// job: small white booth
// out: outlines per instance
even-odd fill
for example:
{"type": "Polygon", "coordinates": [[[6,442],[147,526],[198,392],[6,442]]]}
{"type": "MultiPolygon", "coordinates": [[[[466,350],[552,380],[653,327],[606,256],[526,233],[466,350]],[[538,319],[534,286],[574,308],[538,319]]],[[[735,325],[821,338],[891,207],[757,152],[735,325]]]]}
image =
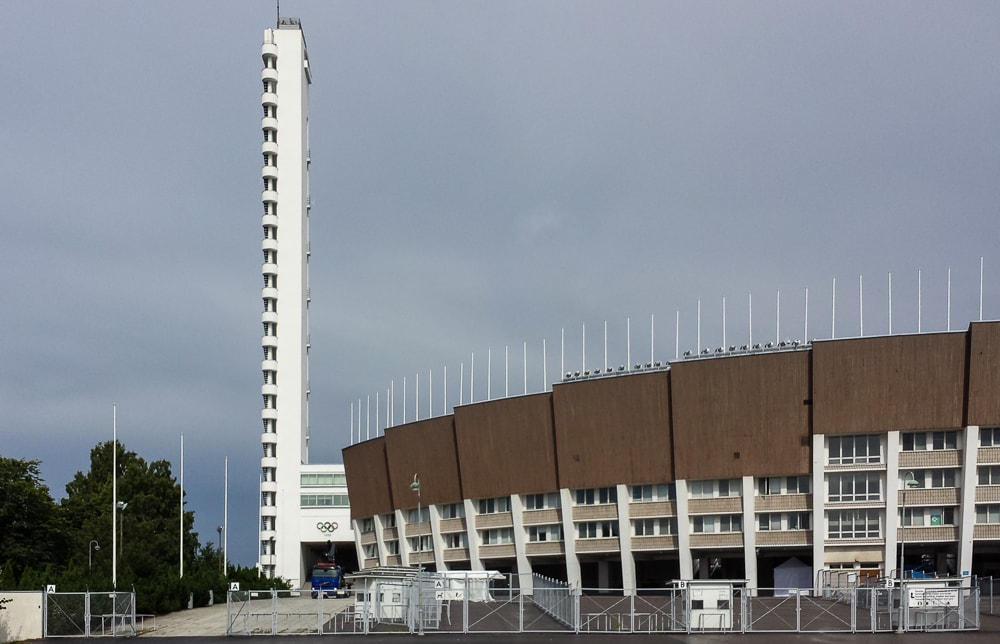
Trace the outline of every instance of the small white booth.
{"type": "Polygon", "coordinates": [[[676,588],[683,593],[686,622],[689,631],[732,631],[734,622],[733,611],[739,605],[736,590],[746,588],[747,580],[713,580],[700,579],[696,580],[678,580],[674,582],[676,588]]]}

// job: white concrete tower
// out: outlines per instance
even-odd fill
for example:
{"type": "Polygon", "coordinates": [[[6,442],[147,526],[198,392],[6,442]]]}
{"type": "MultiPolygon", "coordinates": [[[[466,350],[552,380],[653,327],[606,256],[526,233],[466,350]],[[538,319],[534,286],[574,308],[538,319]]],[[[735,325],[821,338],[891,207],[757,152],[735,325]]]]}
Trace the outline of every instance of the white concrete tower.
{"type": "Polygon", "coordinates": [[[311,78],[305,41],[298,18],[279,18],[277,27],[264,30],[262,82],[263,224],[263,310],[262,459],[259,566],[264,575],[285,577],[297,587],[301,581],[299,506],[300,465],[308,462],[309,419],[308,414],[309,380],[309,207],[308,91],[311,78]]]}

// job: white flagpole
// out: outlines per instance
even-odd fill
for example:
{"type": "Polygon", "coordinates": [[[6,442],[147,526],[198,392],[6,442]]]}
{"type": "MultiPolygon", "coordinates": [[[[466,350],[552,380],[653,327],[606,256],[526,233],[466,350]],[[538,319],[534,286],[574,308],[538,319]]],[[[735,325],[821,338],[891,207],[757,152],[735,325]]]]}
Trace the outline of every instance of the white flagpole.
{"type": "Polygon", "coordinates": [[[628,316],[626,319],[626,367],[630,369],[631,367],[631,351],[630,346],[631,342],[630,337],[630,319],[628,316]]]}
{"type": "Polygon", "coordinates": [[[922,274],[921,269],[918,269],[918,297],[917,306],[918,310],[917,329],[918,334],[922,332],[922,274]]]}
{"type": "Polygon", "coordinates": [[[228,456],[226,456],[224,463],[225,480],[224,485],[224,496],[223,549],[223,569],[225,572],[228,568],[228,456]]]}
{"type": "Polygon", "coordinates": [[[696,334],[697,342],[697,353],[700,354],[701,352],[701,303],[700,298],[697,302],[697,330],[696,334]]]}
{"type": "Polygon", "coordinates": [[[447,416],[448,405],[447,404],[447,367],[445,364],[443,367],[443,402],[444,412],[447,416]]]}
{"type": "Polygon", "coordinates": [[[864,337],[863,326],[863,275],[859,275],[859,325],[860,337],[864,337]]]}
{"type": "Polygon", "coordinates": [[[581,371],[586,371],[586,362],[585,358],[586,350],[586,344],[585,323],[582,326],[582,360],[581,371]]]}
{"type": "Polygon", "coordinates": [[[179,547],[179,577],[183,579],[184,571],[183,561],[184,549],[184,452],[184,436],[182,432],[180,436],[180,469],[179,473],[180,489],[180,514],[179,547]]]}
{"type": "Polygon", "coordinates": [[[804,322],[803,343],[809,343],[808,334],[808,330],[809,294],[809,290],[806,286],[805,291],[804,302],[805,300],[804,309],[804,322]]]}
{"type": "Polygon", "coordinates": [[[395,410],[394,395],[394,378],[390,382],[390,399],[389,426],[394,426],[394,414],[395,410]]]}
{"type": "Polygon", "coordinates": [[[487,375],[487,401],[492,400],[491,395],[491,377],[492,373],[491,362],[491,347],[488,347],[487,375]]]}
{"type": "Polygon", "coordinates": [[[376,438],[378,435],[380,424],[380,392],[378,389],[376,392],[376,403],[375,407],[376,413],[376,420],[375,424],[376,432],[376,438]]]}
{"type": "Polygon", "coordinates": [[[888,335],[892,335],[892,275],[891,270],[888,274],[888,335]]]}
{"type": "Polygon", "coordinates": [[[112,511],[112,528],[113,590],[117,591],[117,531],[116,527],[117,513],[117,422],[116,418],[117,414],[117,407],[114,403],[113,408],[113,488],[112,511]]]}
{"type": "Polygon", "coordinates": [[[651,352],[650,357],[650,362],[651,364],[655,361],[654,352],[655,328],[655,318],[654,314],[651,314],[651,323],[650,348],[651,352]]]}
{"type": "Polygon", "coordinates": [[[404,376],[402,380],[403,394],[402,404],[403,416],[402,421],[405,425],[407,421],[407,416],[406,395],[407,391],[406,386],[406,377],[404,376]]]}
{"type": "Polygon", "coordinates": [[[459,404],[460,406],[464,404],[464,361],[460,363],[460,400],[459,404]]]}
{"type": "Polygon", "coordinates": [[[951,267],[949,266],[947,270],[947,330],[950,331],[951,307],[951,267]]]}
{"type": "Polygon", "coordinates": [[[565,373],[565,330],[563,327],[561,330],[561,351],[560,374],[561,378],[565,373]]]}
{"type": "Polygon", "coordinates": [[[604,321],[604,339],[603,343],[604,361],[604,371],[608,370],[607,369],[607,359],[608,355],[607,342],[607,320],[604,321]]]}
{"type": "Polygon", "coordinates": [[[727,347],[726,320],[726,298],[724,295],[722,298],[722,343],[724,347],[727,347]]]}
{"type": "Polygon", "coordinates": [[[505,398],[509,397],[509,345],[505,345],[505,360],[504,364],[505,382],[505,392],[504,396],[505,398]]]}
{"type": "Polygon", "coordinates": [[[983,301],[984,279],[984,258],[982,255],[980,258],[980,274],[979,297],[979,321],[983,321],[983,301]]]}
{"type": "Polygon", "coordinates": [[[370,429],[371,423],[370,412],[371,408],[370,393],[366,398],[366,409],[365,432],[365,438],[366,440],[370,439],[370,429]]]}
{"type": "Polygon", "coordinates": [[[753,348],[752,331],[752,293],[748,293],[748,330],[749,342],[748,346],[752,349],[753,348]]]}
{"type": "Polygon", "coordinates": [[[523,341],[522,361],[523,369],[524,394],[527,395],[527,345],[526,341],[523,341]]]}
{"type": "Polygon", "coordinates": [[[433,389],[432,375],[432,371],[430,368],[428,371],[428,418],[434,417],[433,416],[432,393],[433,389]]]}
{"type": "Polygon", "coordinates": [[[361,398],[359,396],[358,402],[358,406],[357,429],[358,443],[362,442],[362,429],[361,431],[362,423],[361,402],[361,398]]]}
{"type": "Polygon", "coordinates": [[[474,402],[474,354],[472,352],[470,362],[470,404],[474,402]]]}
{"type": "Polygon", "coordinates": [[[836,279],[834,276],[832,279],[832,296],[831,319],[831,339],[835,339],[835,327],[836,317],[835,313],[836,301],[836,279]]]}
{"type": "Polygon", "coordinates": [[[420,418],[419,413],[419,373],[415,373],[415,391],[414,395],[415,407],[415,411],[414,420],[418,422],[420,418]]]}
{"type": "Polygon", "coordinates": [[[775,345],[778,345],[780,342],[780,289],[776,293],[776,332],[775,345]]]}
{"type": "Polygon", "coordinates": [[[391,385],[387,388],[386,403],[385,426],[382,431],[382,434],[384,437],[385,429],[391,426],[390,417],[391,419],[391,385]]]}
{"type": "Polygon", "coordinates": [[[352,400],[350,407],[350,421],[349,425],[350,431],[350,442],[352,446],[354,443],[354,405],[352,400]]]}

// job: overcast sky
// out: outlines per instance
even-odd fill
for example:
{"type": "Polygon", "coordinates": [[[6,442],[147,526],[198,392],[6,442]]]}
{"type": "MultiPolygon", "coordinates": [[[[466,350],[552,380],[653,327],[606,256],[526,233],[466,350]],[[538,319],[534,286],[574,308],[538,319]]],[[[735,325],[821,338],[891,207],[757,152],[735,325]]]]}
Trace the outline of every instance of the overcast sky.
{"type": "MultiPolygon", "coordinates": [[[[979,317],[980,256],[984,258],[984,318],[1000,318],[1000,258],[997,223],[1000,204],[1000,3],[992,2],[408,2],[284,0],[281,14],[301,18],[311,58],[312,238],[311,462],[338,462],[352,439],[351,405],[379,394],[383,426],[386,389],[395,386],[395,422],[402,422],[403,377],[410,421],[420,375],[420,418],[426,417],[430,375],[435,415],[443,412],[446,367],[449,407],[469,398],[474,353],[476,401],[524,391],[524,342],[530,393],[560,378],[562,332],[565,328],[565,369],[580,370],[586,324],[587,368],[603,367],[605,321],[610,365],[625,364],[629,326],[632,360],[673,360],[679,315],[679,351],[698,350],[698,304],[701,300],[701,347],[722,345],[724,297],[728,345],[750,336],[750,294],[754,341],[804,338],[807,287],[809,338],[830,338],[833,278],[837,281],[836,337],[888,333],[888,273],[892,272],[892,333],[917,331],[917,273],[922,276],[922,331],[946,330],[948,266],[952,276],[951,327],[960,330],[979,317]]],[[[202,538],[214,540],[223,505],[223,458],[230,461],[230,555],[242,564],[255,562],[261,397],[260,50],[263,29],[275,23],[273,1],[5,2],[3,208],[5,262],[0,387],[2,456],[42,459],[42,473],[58,498],[75,471],[88,469],[90,448],[112,436],[112,403],[118,403],[119,439],[148,460],[178,460],[180,433],[185,433],[187,492],[202,538]]],[[[373,408],[361,431],[376,433],[373,408]]]]}

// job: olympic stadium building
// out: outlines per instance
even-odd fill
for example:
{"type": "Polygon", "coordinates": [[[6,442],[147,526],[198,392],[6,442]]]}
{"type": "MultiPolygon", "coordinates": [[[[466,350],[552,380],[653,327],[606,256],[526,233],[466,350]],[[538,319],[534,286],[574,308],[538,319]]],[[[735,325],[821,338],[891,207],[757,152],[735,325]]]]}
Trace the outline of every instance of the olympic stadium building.
{"type": "Polygon", "coordinates": [[[815,584],[844,568],[878,576],[1000,573],[1000,322],[977,322],[960,332],[854,338],[733,351],[567,379],[543,393],[458,406],[453,414],[388,428],[383,435],[343,449],[359,567],[422,565],[435,570],[498,570],[513,573],[522,588],[529,589],[536,572],[586,588],[629,589],[662,587],[677,579],[746,579],[750,588],[773,588],[776,568],[798,560],[815,584]]]}

